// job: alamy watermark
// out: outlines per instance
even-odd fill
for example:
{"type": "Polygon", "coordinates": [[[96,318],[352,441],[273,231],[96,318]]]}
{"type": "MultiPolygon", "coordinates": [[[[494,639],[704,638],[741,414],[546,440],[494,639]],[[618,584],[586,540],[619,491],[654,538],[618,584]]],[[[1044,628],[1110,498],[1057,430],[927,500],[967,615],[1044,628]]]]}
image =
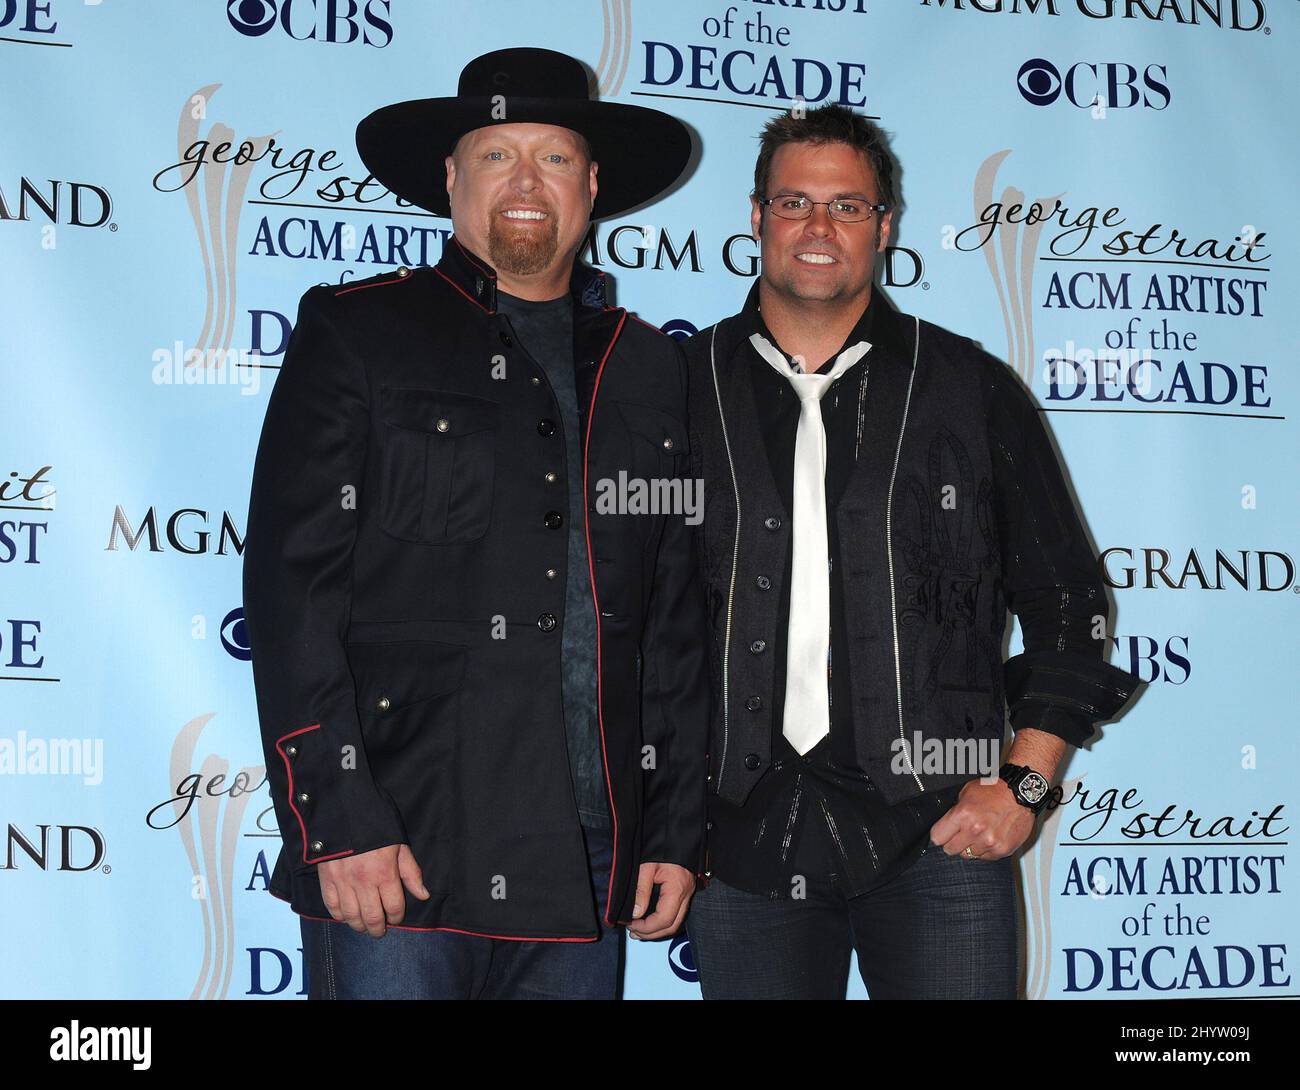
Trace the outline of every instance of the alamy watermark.
{"type": "Polygon", "coordinates": [[[186,349],[181,341],[176,340],[171,347],[157,348],[152,355],[153,368],[150,376],[155,385],[229,385],[242,387],[241,394],[247,396],[259,393],[261,381],[261,353],[247,349],[186,349]]]}
{"type": "Polygon", "coordinates": [[[29,737],[25,731],[19,730],[16,738],[0,737],[0,775],[43,775],[80,776],[87,787],[102,783],[104,738],[51,738],[29,737]]]}
{"type": "Polygon", "coordinates": [[[673,478],[650,478],[630,477],[625,470],[620,470],[617,479],[601,478],[595,484],[595,511],[599,514],[665,514],[685,516],[684,521],[690,525],[699,525],[703,517],[703,479],[673,478]]]}
{"type": "Polygon", "coordinates": [[[911,740],[896,737],[891,744],[893,755],[890,768],[895,774],[907,775],[913,772],[934,775],[968,775],[976,772],[984,782],[995,782],[999,779],[1001,739],[993,737],[981,738],[924,738],[920,731],[914,731],[911,740]]]}

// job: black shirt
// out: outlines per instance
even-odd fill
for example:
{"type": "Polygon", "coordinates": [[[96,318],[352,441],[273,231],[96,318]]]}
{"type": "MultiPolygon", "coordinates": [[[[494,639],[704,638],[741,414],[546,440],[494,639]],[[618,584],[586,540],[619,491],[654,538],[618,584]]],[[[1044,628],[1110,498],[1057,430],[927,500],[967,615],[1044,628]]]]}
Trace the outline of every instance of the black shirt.
{"type": "MultiPolygon", "coordinates": [[[[954,803],[962,785],[925,793],[889,807],[854,758],[851,694],[836,509],[858,458],[880,456],[860,446],[860,413],[870,392],[871,357],[880,353],[874,289],[869,303],[840,352],[863,339],[874,346],[831,385],[820,402],[827,443],[826,500],[830,575],[829,734],[801,758],[782,733],[791,558],[787,549],[777,640],[768,650],[774,657],[772,765],[740,808],[711,795],[709,801],[711,872],[726,884],[775,899],[803,895],[796,879],[806,888],[836,889],[847,897],[856,896],[895,876],[918,858],[929,842],[929,829],[954,803]]],[[[800,407],[791,385],[750,345],[749,375],[772,474],[787,511],[793,509],[793,464],[800,407]]],[[[756,332],[780,349],[756,308],[745,308],[743,336],[756,332]]],[[[832,368],[839,351],[817,370],[823,374],[832,368]]]]}
{"type": "Polygon", "coordinates": [[[589,828],[610,828],[608,794],[601,757],[597,707],[596,653],[597,632],[584,533],[583,466],[573,344],[573,299],[568,293],[554,300],[530,301],[497,291],[498,309],[507,317],[522,348],[542,370],[559,407],[567,485],[567,555],[562,644],[562,698],[569,763],[580,824],[589,828]]]}

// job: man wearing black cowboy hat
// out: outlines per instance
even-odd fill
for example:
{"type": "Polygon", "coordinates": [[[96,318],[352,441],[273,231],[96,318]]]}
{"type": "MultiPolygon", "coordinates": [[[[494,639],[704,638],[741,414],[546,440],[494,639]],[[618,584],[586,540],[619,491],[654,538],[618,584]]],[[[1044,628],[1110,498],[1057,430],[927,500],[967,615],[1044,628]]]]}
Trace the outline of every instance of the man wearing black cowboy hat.
{"type": "Polygon", "coordinates": [[[574,261],[590,222],[647,203],[685,170],[692,144],[683,124],[657,111],[590,100],[586,72],[577,60],[546,49],[505,49],[475,59],[461,73],[458,97],[397,103],[374,112],[357,127],[358,150],[374,177],[400,197],[454,222],[439,264],[306,291],[265,419],[254,472],[245,553],[244,598],[271,795],[284,844],[269,886],[300,915],[312,997],[616,996],[620,924],[645,939],[673,934],[681,924],[701,866],[708,706],[702,602],[684,513],[597,513],[597,487],[621,476],[682,485],[688,459],[685,363],[674,341],[605,301],[603,275],[574,261]]]}

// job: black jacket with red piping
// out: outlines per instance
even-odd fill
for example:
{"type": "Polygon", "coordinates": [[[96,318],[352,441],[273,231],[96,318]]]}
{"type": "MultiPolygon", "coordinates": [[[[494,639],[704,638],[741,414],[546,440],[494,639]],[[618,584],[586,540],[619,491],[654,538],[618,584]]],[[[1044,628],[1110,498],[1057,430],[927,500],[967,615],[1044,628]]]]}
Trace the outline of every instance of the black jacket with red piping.
{"type": "Polygon", "coordinates": [[[603,275],[576,262],[571,282],[587,504],[566,507],[564,451],[559,409],[544,372],[513,342],[508,321],[496,311],[496,274],[453,236],[438,264],[306,291],[266,413],[253,476],[244,558],[244,606],[271,797],[283,842],[270,887],[300,914],[327,918],[315,864],[398,843],[410,844],[431,898],[406,897],[405,928],[454,930],[515,939],[594,939],[599,910],[611,924],[630,919],[639,863],[663,860],[701,871],[709,704],[705,619],[691,530],[681,513],[598,513],[598,481],[685,477],[689,461],[685,359],[674,340],[605,301],[603,275]],[[557,513],[583,519],[598,631],[598,714],[616,851],[609,891],[594,908],[567,758],[560,683],[568,533],[554,524],[557,513]]]}

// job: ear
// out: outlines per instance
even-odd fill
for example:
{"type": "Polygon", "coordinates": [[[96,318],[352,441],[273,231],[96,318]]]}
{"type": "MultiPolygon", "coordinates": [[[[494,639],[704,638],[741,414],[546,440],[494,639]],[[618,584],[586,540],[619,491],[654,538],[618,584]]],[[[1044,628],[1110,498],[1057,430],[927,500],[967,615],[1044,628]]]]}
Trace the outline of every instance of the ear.
{"type": "Polygon", "coordinates": [[[446,180],[445,185],[449,198],[451,197],[454,188],[455,176],[455,166],[454,157],[450,154],[445,157],[446,180]]]}
{"type": "Polygon", "coordinates": [[[880,217],[879,229],[879,242],[876,250],[883,253],[888,245],[891,236],[893,208],[880,217]]]}
{"type": "Polygon", "coordinates": [[[761,237],[761,230],[763,206],[759,204],[756,195],[750,194],[751,206],[751,232],[754,239],[758,241],[761,237]]]}
{"type": "Polygon", "coordinates": [[[589,189],[590,199],[593,207],[598,191],[597,175],[598,169],[598,163],[594,160],[590,163],[589,172],[589,189]]]}

